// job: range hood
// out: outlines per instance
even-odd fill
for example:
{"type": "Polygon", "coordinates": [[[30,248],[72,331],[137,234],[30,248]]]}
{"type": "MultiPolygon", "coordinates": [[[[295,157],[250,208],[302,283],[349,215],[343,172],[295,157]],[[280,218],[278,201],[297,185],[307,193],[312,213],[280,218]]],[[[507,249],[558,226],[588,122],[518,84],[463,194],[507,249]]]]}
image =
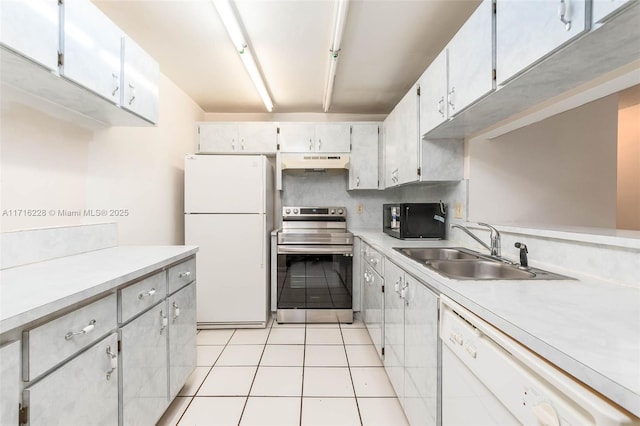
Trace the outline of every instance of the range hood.
{"type": "Polygon", "coordinates": [[[336,170],[344,170],[349,168],[350,157],[348,153],[284,153],[278,155],[279,170],[309,170],[313,171],[336,170]]]}

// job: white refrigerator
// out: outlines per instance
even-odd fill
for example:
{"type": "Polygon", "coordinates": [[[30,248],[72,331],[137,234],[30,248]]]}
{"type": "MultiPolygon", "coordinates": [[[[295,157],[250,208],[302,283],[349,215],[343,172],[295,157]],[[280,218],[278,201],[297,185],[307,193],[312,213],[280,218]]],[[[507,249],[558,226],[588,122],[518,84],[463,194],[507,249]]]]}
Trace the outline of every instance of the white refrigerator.
{"type": "Polygon", "coordinates": [[[273,170],[268,159],[261,155],[190,155],[185,157],[185,244],[199,246],[197,261],[197,283],[198,287],[197,320],[199,328],[212,328],[228,326],[264,327],[269,317],[270,265],[269,243],[273,220],[273,170]]]}

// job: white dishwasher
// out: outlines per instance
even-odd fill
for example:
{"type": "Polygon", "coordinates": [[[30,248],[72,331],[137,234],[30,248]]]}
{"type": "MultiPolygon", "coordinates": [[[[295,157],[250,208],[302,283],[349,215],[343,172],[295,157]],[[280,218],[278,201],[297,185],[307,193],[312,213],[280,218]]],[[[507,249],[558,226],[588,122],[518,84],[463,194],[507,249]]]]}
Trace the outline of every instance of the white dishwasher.
{"type": "Polygon", "coordinates": [[[440,310],[440,335],[442,343],[442,425],[529,425],[615,425],[638,424],[639,419],[611,403],[585,386],[461,306],[442,295],[440,310]]]}

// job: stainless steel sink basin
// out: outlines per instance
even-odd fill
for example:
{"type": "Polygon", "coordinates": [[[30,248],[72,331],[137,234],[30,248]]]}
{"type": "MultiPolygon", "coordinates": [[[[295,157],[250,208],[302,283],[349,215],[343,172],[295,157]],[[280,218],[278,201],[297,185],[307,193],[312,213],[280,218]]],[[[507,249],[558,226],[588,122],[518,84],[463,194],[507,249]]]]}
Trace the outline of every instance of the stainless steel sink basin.
{"type": "Polygon", "coordinates": [[[529,279],[534,278],[536,274],[498,261],[477,259],[472,261],[438,260],[428,261],[427,266],[442,274],[451,278],[458,279],[488,280],[507,279],[517,280],[520,279],[529,279]]]}
{"type": "Polygon", "coordinates": [[[463,248],[456,247],[446,248],[402,248],[397,247],[393,249],[438,273],[449,278],[460,280],[547,280],[572,279],[572,278],[535,268],[522,269],[510,262],[488,256],[463,248]]]}
{"type": "Polygon", "coordinates": [[[399,252],[419,262],[431,260],[463,259],[479,259],[479,256],[459,248],[394,248],[399,252]]]}

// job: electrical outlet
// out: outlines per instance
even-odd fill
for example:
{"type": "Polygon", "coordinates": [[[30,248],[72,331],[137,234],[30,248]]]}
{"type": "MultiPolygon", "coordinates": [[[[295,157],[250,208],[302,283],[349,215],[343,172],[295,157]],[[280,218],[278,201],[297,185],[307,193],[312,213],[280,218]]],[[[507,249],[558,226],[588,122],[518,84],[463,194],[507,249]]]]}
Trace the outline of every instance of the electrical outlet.
{"type": "Polygon", "coordinates": [[[362,214],[363,212],[363,204],[358,204],[357,207],[357,214],[362,214]]]}
{"type": "Polygon", "coordinates": [[[458,202],[456,202],[454,206],[454,217],[458,219],[463,219],[463,207],[462,203],[458,202]]]}

